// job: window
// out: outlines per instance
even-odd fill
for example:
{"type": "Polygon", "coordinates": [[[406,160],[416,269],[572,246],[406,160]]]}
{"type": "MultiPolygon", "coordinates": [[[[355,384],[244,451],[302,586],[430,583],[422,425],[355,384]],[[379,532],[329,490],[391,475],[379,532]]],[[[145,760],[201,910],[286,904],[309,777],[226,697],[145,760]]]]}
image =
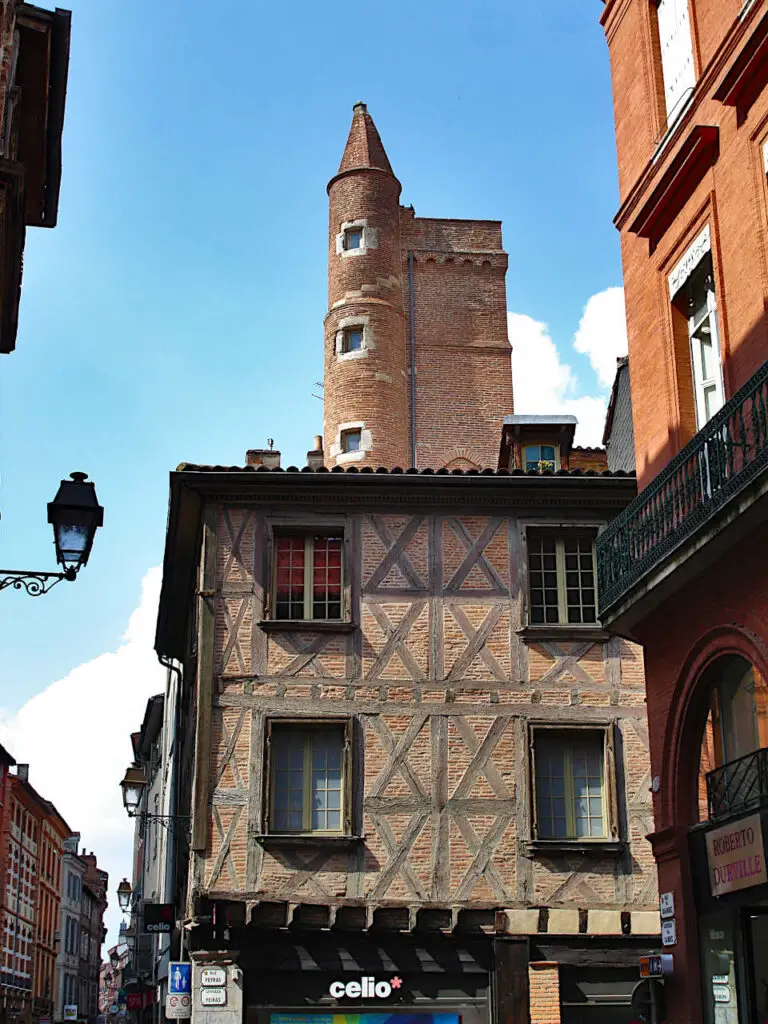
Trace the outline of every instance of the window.
{"type": "Polygon", "coordinates": [[[344,230],[344,249],[348,251],[350,250],[359,249],[362,247],[362,241],[363,231],[362,227],[352,227],[344,230]]]}
{"type": "Polygon", "coordinates": [[[569,840],[606,838],[608,814],[605,780],[605,732],[579,730],[535,729],[533,743],[535,810],[535,838],[540,839],[556,839],[569,840]]]}
{"type": "Polygon", "coordinates": [[[341,431],[341,447],[343,453],[359,452],[361,449],[361,430],[359,429],[341,431]]]}
{"type": "Polygon", "coordinates": [[[530,605],[529,622],[533,625],[560,624],[596,624],[596,584],[593,534],[575,532],[559,536],[550,531],[531,532],[527,536],[530,605]]]}
{"type": "Polygon", "coordinates": [[[342,616],[342,537],[336,534],[331,535],[275,534],[276,559],[275,574],[275,619],[301,619],[340,620],[342,616]]]}
{"type": "Polygon", "coordinates": [[[268,831],[274,833],[318,833],[338,835],[350,832],[349,795],[351,722],[345,720],[331,723],[309,722],[285,722],[272,721],[268,723],[268,765],[269,787],[268,831]]]}
{"type": "Polygon", "coordinates": [[[558,467],[556,459],[556,447],[549,445],[529,445],[525,447],[525,470],[548,470],[555,471],[558,467]]]}
{"type": "Polygon", "coordinates": [[[689,0],[658,0],[657,16],[667,129],[671,126],[683,111],[696,83],[693,55],[689,9],[689,0]]]}
{"type": "Polygon", "coordinates": [[[723,386],[717,323],[712,257],[710,251],[689,276],[674,302],[687,318],[696,411],[697,428],[701,429],[724,404],[723,386]]]}
{"type": "Polygon", "coordinates": [[[342,336],[342,342],[341,349],[343,353],[347,353],[357,351],[361,351],[363,347],[363,326],[355,326],[344,329],[342,336]]]}

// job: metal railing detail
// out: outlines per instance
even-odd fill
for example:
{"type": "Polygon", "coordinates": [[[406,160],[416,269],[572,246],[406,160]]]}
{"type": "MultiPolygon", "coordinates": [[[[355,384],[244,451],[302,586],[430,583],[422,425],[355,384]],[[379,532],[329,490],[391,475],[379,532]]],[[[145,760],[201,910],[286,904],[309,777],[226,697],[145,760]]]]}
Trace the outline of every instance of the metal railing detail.
{"type": "Polygon", "coordinates": [[[599,603],[601,617],[662,559],[707,522],[730,500],[768,466],[768,365],[767,361],[740,390],[720,409],[649,485],[597,538],[599,603]]]}
{"type": "Polygon", "coordinates": [[[764,801],[768,801],[768,748],[763,748],[724,765],[708,773],[706,777],[708,808],[710,819],[717,819],[732,815],[736,815],[758,807],[764,801]]]}

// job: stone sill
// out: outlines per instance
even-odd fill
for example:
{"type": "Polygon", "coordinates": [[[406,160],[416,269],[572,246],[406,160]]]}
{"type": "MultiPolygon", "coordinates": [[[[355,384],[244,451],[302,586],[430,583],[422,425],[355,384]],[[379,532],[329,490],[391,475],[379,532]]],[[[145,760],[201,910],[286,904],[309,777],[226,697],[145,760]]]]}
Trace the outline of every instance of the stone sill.
{"type": "Polygon", "coordinates": [[[526,845],[526,852],[529,857],[535,857],[553,855],[568,855],[577,853],[596,856],[618,856],[625,850],[626,844],[620,840],[531,840],[526,845]]]}
{"type": "Polygon", "coordinates": [[[356,628],[356,624],[350,621],[301,619],[297,620],[277,619],[262,619],[257,624],[264,632],[296,632],[335,633],[344,634],[353,632],[356,628]]]}
{"type": "Polygon", "coordinates": [[[354,835],[346,835],[299,833],[260,833],[250,836],[253,840],[266,847],[287,847],[291,848],[314,847],[320,847],[345,849],[363,841],[364,836],[354,835]]]}
{"type": "Polygon", "coordinates": [[[606,642],[611,639],[611,634],[597,625],[588,625],[582,626],[571,624],[558,625],[554,624],[547,625],[529,625],[515,630],[524,643],[532,643],[550,640],[561,641],[568,641],[591,640],[597,642],[606,642]]]}

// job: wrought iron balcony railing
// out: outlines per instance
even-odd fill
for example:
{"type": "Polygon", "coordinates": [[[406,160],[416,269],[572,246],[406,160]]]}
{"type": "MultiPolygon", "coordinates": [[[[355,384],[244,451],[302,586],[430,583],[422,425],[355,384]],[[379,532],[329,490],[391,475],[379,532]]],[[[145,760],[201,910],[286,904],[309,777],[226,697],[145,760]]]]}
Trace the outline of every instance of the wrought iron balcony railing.
{"type": "Polygon", "coordinates": [[[717,819],[742,813],[755,808],[768,801],[768,748],[763,748],[724,765],[708,773],[706,778],[709,819],[717,819]]]}
{"type": "Polygon", "coordinates": [[[767,361],[753,376],[714,416],[597,539],[599,601],[601,617],[659,562],[708,521],[729,501],[768,466],[768,365],[767,361]]]}

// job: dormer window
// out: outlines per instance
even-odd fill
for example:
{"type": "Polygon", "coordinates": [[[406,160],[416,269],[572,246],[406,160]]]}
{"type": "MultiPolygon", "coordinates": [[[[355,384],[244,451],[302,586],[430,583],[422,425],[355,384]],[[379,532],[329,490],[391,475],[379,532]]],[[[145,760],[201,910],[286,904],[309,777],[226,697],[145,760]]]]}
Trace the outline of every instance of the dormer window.
{"type": "Polygon", "coordinates": [[[555,446],[549,445],[526,445],[524,451],[525,470],[530,471],[554,471],[558,468],[559,454],[555,446]]]}
{"type": "Polygon", "coordinates": [[[344,231],[344,248],[346,251],[360,249],[362,245],[363,232],[362,227],[352,227],[354,228],[349,228],[344,231]]]}
{"type": "Polygon", "coordinates": [[[361,429],[355,429],[353,430],[346,430],[341,433],[341,448],[343,453],[349,453],[361,451],[361,429]]]}

